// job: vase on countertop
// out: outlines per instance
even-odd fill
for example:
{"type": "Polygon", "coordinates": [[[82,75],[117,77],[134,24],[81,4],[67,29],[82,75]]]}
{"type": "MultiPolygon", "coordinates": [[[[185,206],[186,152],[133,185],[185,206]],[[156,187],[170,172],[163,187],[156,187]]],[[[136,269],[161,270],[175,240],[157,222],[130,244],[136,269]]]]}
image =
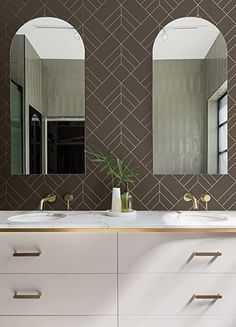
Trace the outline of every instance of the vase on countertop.
{"type": "Polygon", "coordinates": [[[125,186],[124,192],[121,197],[122,212],[131,212],[133,211],[132,206],[132,196],[129,190],[128,183],[126,183],[125,186]]]}
{"type": "Polygon", "coordinates": [[[118,213],[122,211],[121,202],[121,189],[118,187],[114,187],[112,190],[112,201],[111,212],[116,212],[118,213]]]}

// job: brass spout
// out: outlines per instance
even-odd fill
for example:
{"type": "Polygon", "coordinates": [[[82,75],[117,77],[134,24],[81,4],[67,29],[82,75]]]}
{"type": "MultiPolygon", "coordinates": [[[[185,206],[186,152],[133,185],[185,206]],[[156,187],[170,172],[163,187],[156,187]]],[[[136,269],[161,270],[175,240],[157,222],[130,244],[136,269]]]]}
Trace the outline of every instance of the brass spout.
{"type": "Polygon", "coordinates": [[[55,201],[56,199],[56,195],[54,194],[50,194],[48,195],[47,196],[47,197],[41,199],[40,202],[39,206],[39,210],[43,210],[44,208],[44,204],[45,202],[49,202],[51,203],[55,201]]]}
{"type": "Polygon", "coordinates": [[[198,208],[198,202],[196,198],[190,193],[185,193],[183,198],[185,202],[186,201],[187,202],[192,201],[192,206],[194,210],[197,210],[198,208]]]}

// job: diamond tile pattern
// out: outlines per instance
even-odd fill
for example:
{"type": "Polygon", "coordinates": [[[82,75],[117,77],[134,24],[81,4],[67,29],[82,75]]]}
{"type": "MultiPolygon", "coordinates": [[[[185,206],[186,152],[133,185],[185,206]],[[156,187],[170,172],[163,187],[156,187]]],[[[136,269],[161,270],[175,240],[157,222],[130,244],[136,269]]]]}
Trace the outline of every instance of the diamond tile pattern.
{"type": "Polygon", "coordinates": [[[40,197],[54,191],[59,199],[48,208],[60,210],[66,209],[63,197],[66,192],[73,192],[75,199],[72,204],[72,209],[91,210],[108,208],[110,204],[111,188],[109,179],[99,172],[99,168],[88,157],[86,157],[86,175],[10,176],[9,86],[9,57],[11,40],[18,28],[28,20],[45,15],[59,17],[71,23],[79,32],[84,40],[86,51],[86,146],[103,150],[110,148],[117,155],[129,154],[133,166],[138,167],[138,176],[136,185],[132,188],[135,209],[156,210],[189,209],[189,205],[182,200],[183,192],[190,191],[199,197],[202,192],[208,192],[213,198],[209,209],[226,210],[236,210],[236,101],[236,4],[235,0],[57,0],[17,0],[0,0],[0,41],[1,45],[0,60],[0,210],[31,210],[37,208],[40,197]],[[158,32],[167,22],[180,17],[198,15],[216,24],[226,38],[228,46],[229,96],[229,174],[224,176],[208,175],[191,176],[153,175],[152,170],[152,46],[158,32]]]}

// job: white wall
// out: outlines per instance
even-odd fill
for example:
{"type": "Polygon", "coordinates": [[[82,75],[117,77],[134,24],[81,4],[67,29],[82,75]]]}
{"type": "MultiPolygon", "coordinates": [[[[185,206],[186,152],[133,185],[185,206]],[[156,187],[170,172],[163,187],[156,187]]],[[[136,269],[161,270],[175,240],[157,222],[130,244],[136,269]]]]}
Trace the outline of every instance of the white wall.
{"type": "Polygon", "coordinates": [[[85,99],[84,60],[68,60],[44,59],[42,62],[42,84],[43,112],[44,116],[53,117],[80,117],[84,118],[85,114],[85,99]]]}
{"type": "Polygon", "coordinates": [[[218,28],[211,23],[203,19],[195,17],[183,17],[175,20],[166,25],[160,32],[157,36],[154,43],[153,48],[153,60],[182,59],[203,59],[206,55],[214,42],[219,33],[218,28]],[[163,33],[165,33],[166,41],[164,38],[163,33]]]}
{"type": "Polygon", "coordinates": [[[41,60],[37,53],[34,49],[31,44],[25,36],[25,97],[24,102],[25,100],[24,122],[25,126],[24,130],[25,148],[25,171],[27,175],[30,169],[29,156],[29,150],[30,146],[29,137],[29,106],[31,106],[35,109],[41,113],[43,112],[42,103],[42,73],[41,75],[42,67],[41,60]]]}
{"type": "Polygon", "coordinates": [[[83,42],[78,32],[74,29],[72,25],[60,19],[51,17],[41,17],[32,20],[23,25],[17,32],[17,34],[22,34],[26,35],[32,45],[38,54],[42,59],[85,59],[85,51],[83,42]]]}
{"type": "Polygon", "coordinates": [[[154,174],[193,174],[206,173],[207,160],[206,159],[206,109],[204,103],[205,98],[204,89],[204,67],[203,60],[155,60],[153,63],[153,170],[154,174]]]}

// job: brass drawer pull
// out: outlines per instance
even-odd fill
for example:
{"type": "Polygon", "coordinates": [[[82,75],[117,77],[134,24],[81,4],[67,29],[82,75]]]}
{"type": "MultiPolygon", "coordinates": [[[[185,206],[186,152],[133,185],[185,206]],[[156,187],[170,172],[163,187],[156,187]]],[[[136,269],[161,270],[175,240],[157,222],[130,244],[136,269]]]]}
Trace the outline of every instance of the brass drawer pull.
{"type": "Polygon", "coordinates": [[[37,257],[41,255],[41,252],[39,251],[26,252],[22,252],[14,251],[13,256],[16,257],[37,257]]]}
{"type": "Polygon", "coordinates": [[[17,292],[15,292],[13,296],[14,299],[40,299],[42,294],[40,293],[42,292],[37,292],[30,294],[23,293],[17,292]]]}
{"type": "Polygon", "coordinates": [[[222,256],[222,253],[218,251],[216,252],[193,252],[193,256],[206,256],[215,257],[222,256]]]}
{"type": "Polygon", "coordinates": [[[222,299],[222,294],[221,296],[218,292],[218,294],[195,294],[193,295],[193,299],[202,300],[215,300],[222,299]]]}

